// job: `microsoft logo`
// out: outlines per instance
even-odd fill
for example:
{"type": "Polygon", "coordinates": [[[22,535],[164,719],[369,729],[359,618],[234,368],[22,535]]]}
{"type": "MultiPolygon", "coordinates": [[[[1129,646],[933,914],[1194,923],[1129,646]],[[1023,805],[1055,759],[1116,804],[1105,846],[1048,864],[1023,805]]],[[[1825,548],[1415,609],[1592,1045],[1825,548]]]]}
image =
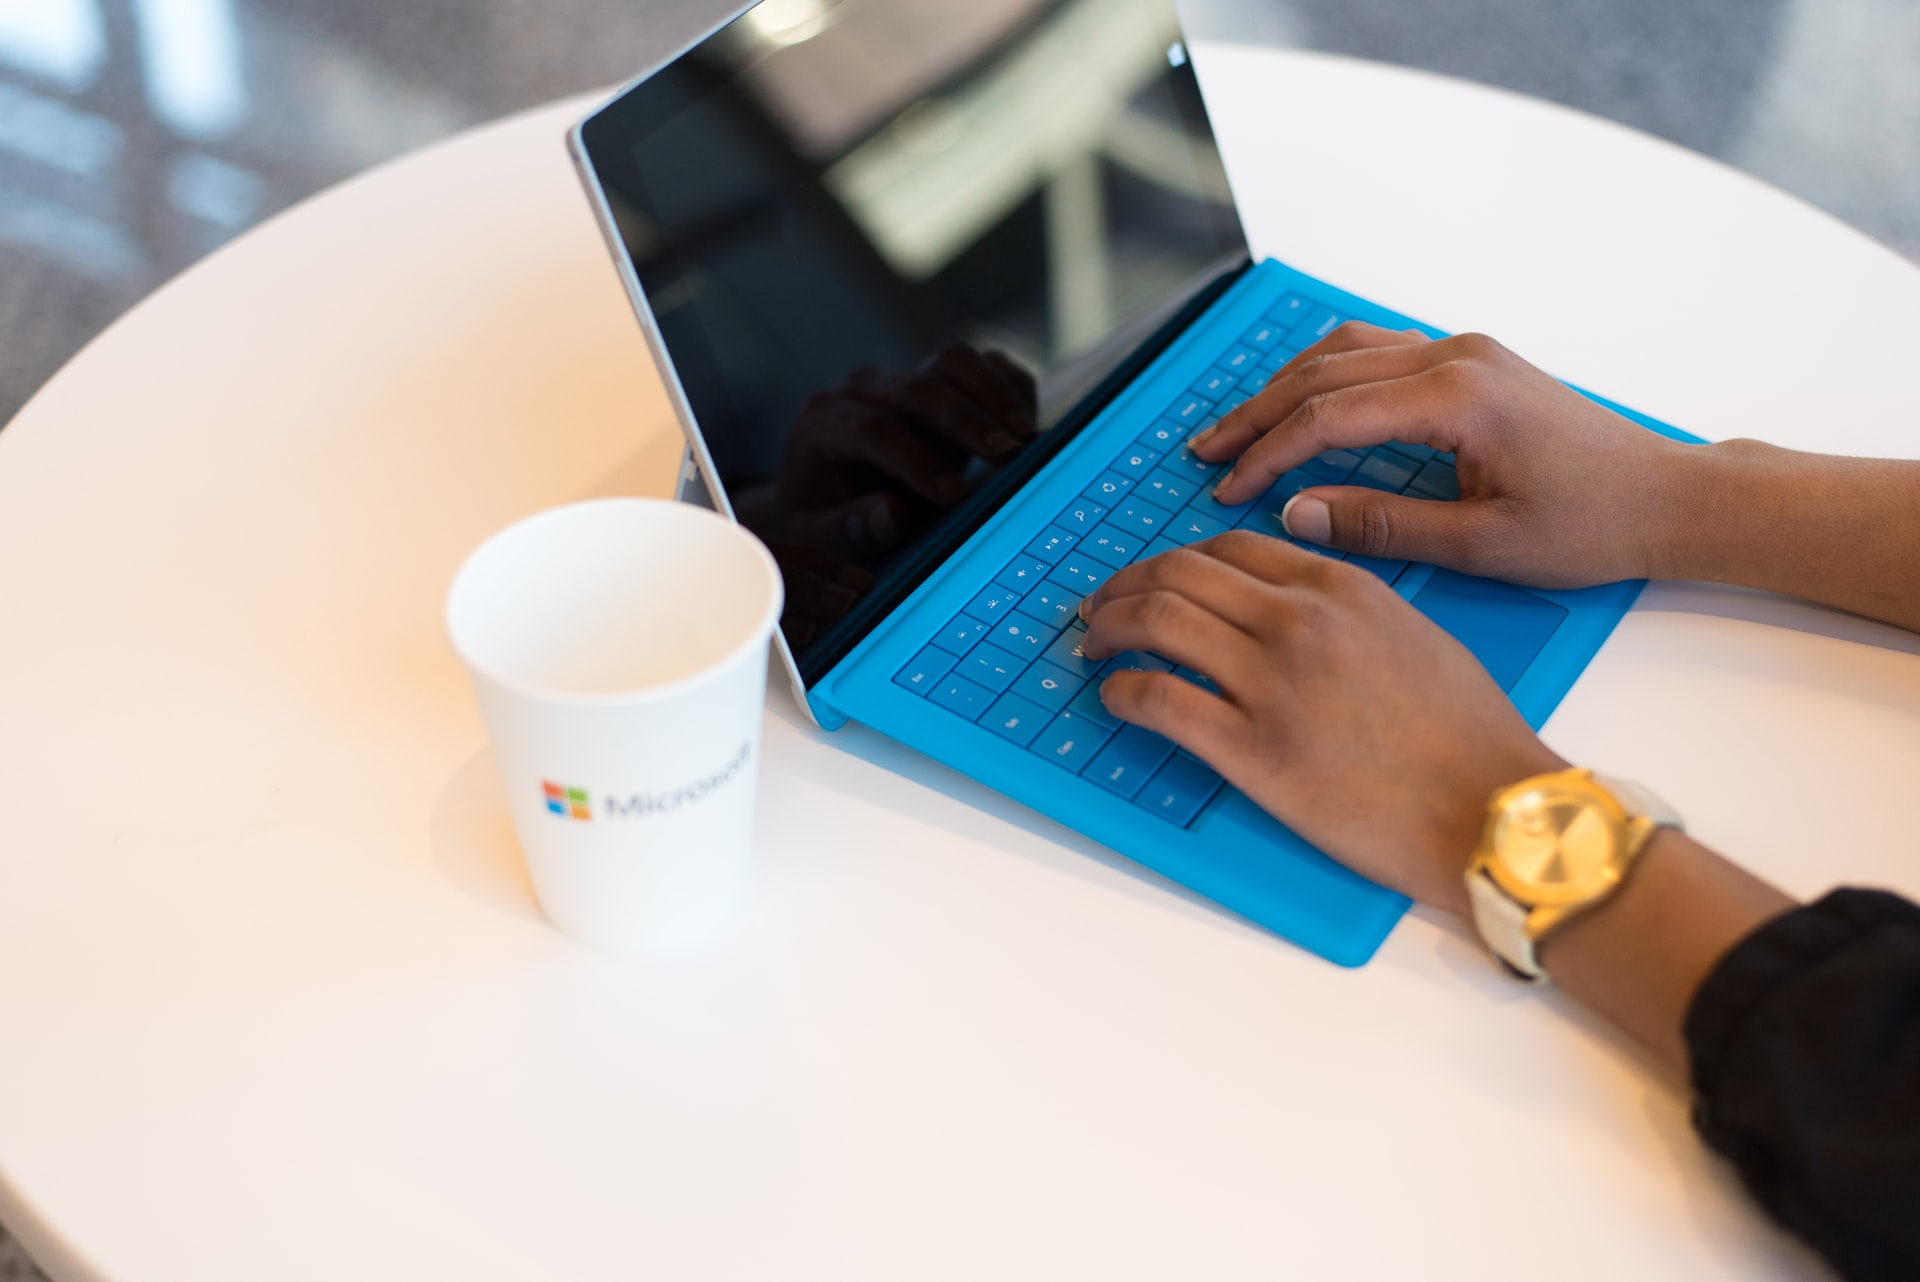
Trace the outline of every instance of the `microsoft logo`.
{"type": "Polygon", "coordinates": [[[550,813],[560,817],[581,821],[591,821],[592,815],[589,795],[586,789],[569,787],[543,780],[543,792],[546,806],[550,813]]]}

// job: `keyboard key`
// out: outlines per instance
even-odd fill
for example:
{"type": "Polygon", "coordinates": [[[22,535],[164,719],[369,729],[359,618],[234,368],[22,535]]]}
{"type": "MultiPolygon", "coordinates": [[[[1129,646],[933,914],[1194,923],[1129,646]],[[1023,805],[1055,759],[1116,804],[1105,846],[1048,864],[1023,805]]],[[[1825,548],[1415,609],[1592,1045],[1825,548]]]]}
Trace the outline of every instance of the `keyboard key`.
{"type": "Polygon", "coordinates": [[[1442,462],[1437,458],[1423,466],[1406,492],[1418,497],[1451,501],[1459,499],[1460,494],[1457,475],[1450,462],[1442,462]]]}
{"type": "Polygon", "coordinates": [[[1313,306],[1309,301],[1296,294],[1289,293],[1267,312],[1267,318],[1273,321],[1282,328],[1289,331],[1305,318],[1313,306]]]}
{"type": "Polygon", "coordinates": [[[1024,748],[1028,746],[1052,718],[1052,712],[1015,693],[1007,693],[1000,698],[979,724],[1024,748]]]}
{"type": "Polygon", "coordinates": [[[1171,512],[1177,512],[1187,504],[1202,487],[1197,478],[1163,468],[1151,474],[1136,487],[1135,496],[1171,512]]]}
{"type": "Polygon", "coordinates": [[[1211,486],[1203,485],[1200,492],[1191,502],[1185,511],[1187,515],[1202,515],[1229,526],[1238,524],[1254,506],[1252,500],[1232,505],[1221,504],[1214,495],[1211,486]]]}
{"type": "Polygon", "coordinates": [[[1103,678],[1120,671],[1153,672],[1170,672],[1174,666],[1170,661],[1149,652],[1139,651],[1123,651],[1107,660],[1100,668],[1099,675],[1103,678]]]}
{"type": "Polygon", "coordinates": [[[1162,465],[1163,470],[1204,484],[1223,470],[1227,464],[1209,462],[1201,459],[1183,444],[1173,452],[1162,465]]]}
{"type": "Polygon", "coordinates": [[[1264,321],[1248,331],[1241,339],[1241,344],[1263,354],[1268,353],[1278,348],[1290,327],[1271,321],[1264,321]]]}
{"type": "Polygon", "coordinates": [[[927,646],[895,676],[894,683],[923,696],[936,687],[939,679],[951,669],[956,661],[955,656],[933,646],[927,646]]]}
{"type": "Polygon", "coordinates": [[[974,598],[965,609],[966,613],[990,626],[1000,618],[1011,613],[1021,594],[1009,590],[996,584],[985,589],[974,598]]]}
{"type": "Polygon", "coordinates": [[[994,694],[969,680],[952,674],[941,680],[928,698],[933,702],[972,721],[978,717],[994,702],[994,694]]]}
{"type": "Polygon", "coordinates": [[[1300,491],[1322,482],[1299,468],[1285,474],[1253,504],[1248,514],[1241,522],[1242,528],[1254,529],[1276,537],[1286,537],[1280,517],[1287,503],[1300,491]]]}
{"type": "Polygon", "coordinates": [[[1191,387],[1190,394],[1217,403],[1235,383],[1235,377],[1224,370],[1212,369],[1191,387]]]}
{"type": "Polygon", "coordinates": [[[1349,484],[1398,493],[1411,482],[1419,469],[1418,465],[1391,452],[1382,450],[1369,452],[1349,479],[1349,484]]]}
{"type": "Polygon", "coordinates": [[[1359,454],[1344,449],[1326,452],[1302,464],[1300,469],[1314,477],[1314,484],[1327,485],[1344,484],[1362,460],[1359,454]]]}
{"type": "Polygon", "coordinates": [[[957,658],[967,653],[985,633],[987,624],[969,614],[963,613],[954,618],[943,630],[932,638],[931,644],[947,651],[957,658]]]}
{"type": "Polygon", "coordinates": [[[1088,535],[1080,549],[1088,556],[1099,560],[1114,569],[1122,568],[1132,562],[1149,540],[1148,536],[1134,533],[1118,526],[1110,521],[1088,535]]]}
{"type": "Polygon", "coordinates": [[[1113,734],[1112,730],[1093,723],[1069,710],[1058,713],[1031,745],[1029,751],[1071,771],[1078,772],[1106,742],[1113,734]]]}
{"type": "Polygon", "coordinates": [[[1179,827],[1186,827],[1222,786],[1222,779],[1205,765],[1181,752],[1171,756],[1134,799],[1135,805],[1179,827]]]}
{"type": "Polygon", "coordinates": [[[1175,745],[1158,735],[1137,726],[1128,725],[1119,730],[1082,772],[1082,776],[1124,798],[1131,799],[1174,751],[1175,745]]]}
{"type": "Polygon", "coordinates": [[[1163,535],[1151,542],[1138,559],[1144,561],[1160,555],[1166,552],[1178,550],[1184,546],[1163,535]]]}
{"type": "Polygon", "coordinates": [[[1357,554],[1349,554],[1346,559],[1350,562],[1375,574],[1391,586],[1410,564],[1404,560],[1392,560],[1370,557],[1357,554]]]}
{"type": "Polygon", "coordinates": [[[1168,407],[1163,417],[1190,429],[1212,411],[1212,402],[1190,394],[1168,407]]]}
{"type": "Polygon", "coordinates": [[[1087,632],[1084,625],[1076,623],[1061,634],[1049,647],[1044,657],[1046,661],[1078,677],[1090,679],[1099,671],[1100,665],[1085,657],[1079,650],[1087,632]]]}
{"type": "Polygon", "coordinates": [[[1183,666],[1176,666],[1173,671],[1175,676],[1190,683],[1211,694],[1219,694],[1219,687],[1212,679],[1204,674],[1183,666]]]}
{"type": "Polygon", "coordinates": [[[1055,631],[1068,625],[1076,618],[1081,595],[1069,591],[1052,582],[1044,582],[1020,601],[1017,608],[1020,613],[1033,617],[1055,631]]]}
{"type": "Polygon", "coordinates": [[[1049,571],[1049,563],[1035,557],[1023,555],[1008,565],[996,579],[996,584],[1013,592],[1016,597],[1030,590],[1038,582],[1044,579],[1049,571]]]}
{"type": "Polygon", "coordinates": [[[1188,511],[1179,514],[1169,526],[1164,537],[1182,547],[1226,532],[1229,527],[1210,516],[1195,511],[1188,511]]]}
{"type": "Polygon", "coordinates": [[[1132,478],[1116,472],[1110,471],[1104,473],[1083,492],[1083,497],[1097,503],[1112,503],[1125,495],[1133,488],[1134,482],[1132,478]]]}
{"type": "Polygon", "coordinates": [[[1029,661],[998,648],[991,633],[989,639],[981,643],[965,658],[959,662],[953,673],[995,693],[1005,691],[1029,661]]]}
{"type": "Polygon", "coordinates": [[[1137,438],[1136,444],[1159,450],[1164,453],[1174,448],[1192,431],[1198,428],[1163,418],[1159,420],[1137,438]]]}
{"type": "Polygon", "coordinates": [[[1068,555],[1054,570],[1050,577],[1052,581],[1084,596],[1094,591],[1112,575],[1113,568],[1076,550],[1068,555]]]}
{"type": "Polygon", "coordinates": [[[1340,324],[1341,318],[1330,309],[1321,305],[1315,305],[1290,333],[1286,341],[1289,346],[1304,349],[1323,339],[1340,324]]]}
{"type": "Polygon", "coordinates": [[[1057,527],[1051,527],[1026,547],[1026,554],[1050,566],[1057,562],[1065,552],[1079,542],[1079,535],[1057,527]]]}
{"type": "Polygon", "coordinates": [[[1066,706],[1085,686],[1085,679],[1044,660],[1034,663],[1016,679],[1012,687],[1013,692],[1051,711],[1057,711],[1066,706]]]}
{"type": "Polygon", "coordinates": [[[1428,445],[1396,441],[1387,441],[1381,447],[1401,454],[1417,463],[1423,463],[1434,458],[1435,451],[1428,445]]]}
{"type": "Polygon", "coordinates": [[[1113,470],[1121,474],[1136,479],[1145,476],[1162,457],[1161,452],[1136,445],[1114,463],[1113,470]]]}
{"type": "Polygon", "coordinates": [[[1069,709],[1093,724],[1108,730],[1117,730],[1123,722],[1107,710],[1100,696],[1100,681],[1096,680],[1083,686],[1068,704],[1069,709]]]}
{"type": "Polygon", "coordinates": [[[1008,652],[1029,660],[1038,656],[1054,639],[1057,630],[1045,626],[1021,612],[1017,612],[996,623],[987,638],[995,645],[1008,652]]]}
{"type": "Polygon", "coordinates": [[[1172,520],[1172,513],[1142,500],[1132,500],[1121,503],[1109,518],[1106,525],[1143,536],[1142,542],[1159,534],[1172,520]]]}
{"type": "Polygon", "coordinates": [[[1071,506],[1056,518],[1054,524],[1058,527],[1079,534],[1083,534],[1098,524],[1108,511],[1106,506],[1082,499],[1071,506]]]}
{"type": "Polygon", "coordinates": [[[1215,366],[1241,378],[1250,373],[1259,359],[1259,353],[1249,347],[1237,346],[1220,358],[1215,366]]]}

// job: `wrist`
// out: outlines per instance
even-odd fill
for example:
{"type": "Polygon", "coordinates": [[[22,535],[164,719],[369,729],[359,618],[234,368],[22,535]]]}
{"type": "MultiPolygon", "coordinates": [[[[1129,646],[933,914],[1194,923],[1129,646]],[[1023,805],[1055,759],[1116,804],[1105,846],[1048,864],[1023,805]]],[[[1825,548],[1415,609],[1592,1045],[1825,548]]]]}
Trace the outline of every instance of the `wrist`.
{"type": "Polygon", "coordinates": [[[1782,492],[1775,458],[1785,452],[1758,441],[1738,439],[1706,445],[1669,443],[1659,462],[1659,477],[1649,487],[1654,511],[1647,525],[1653,533],[1646,548],[1643,577],[1655,579],[1692,579],[1726,582],[1743,582],[1742,558],[1751,556],[1757,540],[1749,525],[1754,516],[1774,521],[1792,495],[1782,492]]]}

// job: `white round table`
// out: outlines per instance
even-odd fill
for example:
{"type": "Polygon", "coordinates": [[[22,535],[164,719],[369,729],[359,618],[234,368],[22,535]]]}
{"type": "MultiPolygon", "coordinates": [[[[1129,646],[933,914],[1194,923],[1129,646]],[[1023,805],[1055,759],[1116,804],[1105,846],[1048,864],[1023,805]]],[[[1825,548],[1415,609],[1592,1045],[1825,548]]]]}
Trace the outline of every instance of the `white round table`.
{"type": "MultiPolygon", "coordinates": [[[[0,435],[0,1216],[57,1279],[806,1278],[1776,1279],[1823,1276],[1813,1259],[1771,1228],[1688,1130],[1684,1090],[1579,1008],[1507,982],[1459,927],[1416,912],[1362,971],[1333,968],[871,732],[811,730],[782,688],[770,695],[752,917],[707,954],[670,965],[592,952],[549,929],[530,900],[472,696],[440,629],[442,593],[466,551],[518,516],[588,495],[667,492],[680,449],[667,406],[560,143],[579,101],[509,120],[373,172],[276,220],[175,281],[97,340],[0,435]]],[[[1311,55],[1214,47],[1198,59],[1256,248],[1449,329],[1485,328],[1558,373],[1711,437],[1745,434],[1832,451],[1920,455],[1920,271],[1808,207],[1696,156],[1552,106],[1423,75],[1311,55]]],[[[1695,584],[1651,588],[1546,730],[1568,757],[1657,784],[1707,839],[1802,895],[1846,879],[1920,893],[1920,856],[1904,807],[1920,752],[1920,638],[1796,603],[1695,584]]]]}

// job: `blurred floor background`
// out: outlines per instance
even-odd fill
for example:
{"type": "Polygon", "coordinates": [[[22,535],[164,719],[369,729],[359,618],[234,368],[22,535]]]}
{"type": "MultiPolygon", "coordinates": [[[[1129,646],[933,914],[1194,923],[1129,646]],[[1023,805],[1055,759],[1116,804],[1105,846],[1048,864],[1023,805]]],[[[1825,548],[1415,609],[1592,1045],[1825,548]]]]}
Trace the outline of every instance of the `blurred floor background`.
{"type": "MultiPolygon", "coordinates": [[[[367,166],[472,124],[580,89],[616,82],[720,17],[733,0],[0,0],[0,423],[5,423],[65,359],[132,304],[200,256],[272,213],[367,166]]],[[[1920,259],[1920,0],[1349,0],[1183,0],[1190,31],[1383,59],[1501,85],[1613,118],[1719,158],[1794,192],[1907,254],[1920,259]]]]}
{"type": "MultiPolygon", "coordinates": [[[[363,168],[483,120],[624,77],[723,16],[733,0],[0,0],[0,423],[5,423],[62,362],[130,306],[193,261],[267,216],[363,168]]],[[[1920,0],[1389,0],[1182,0],[1191,34],[1245,39],[1386,60],[1500,85],[1612,118],[1719,158],[1795,193],[1920,260],[1920,0]]],[[[0,1232],[0,1282],[38,1278],[20,1249],[0,1232]]]]}

